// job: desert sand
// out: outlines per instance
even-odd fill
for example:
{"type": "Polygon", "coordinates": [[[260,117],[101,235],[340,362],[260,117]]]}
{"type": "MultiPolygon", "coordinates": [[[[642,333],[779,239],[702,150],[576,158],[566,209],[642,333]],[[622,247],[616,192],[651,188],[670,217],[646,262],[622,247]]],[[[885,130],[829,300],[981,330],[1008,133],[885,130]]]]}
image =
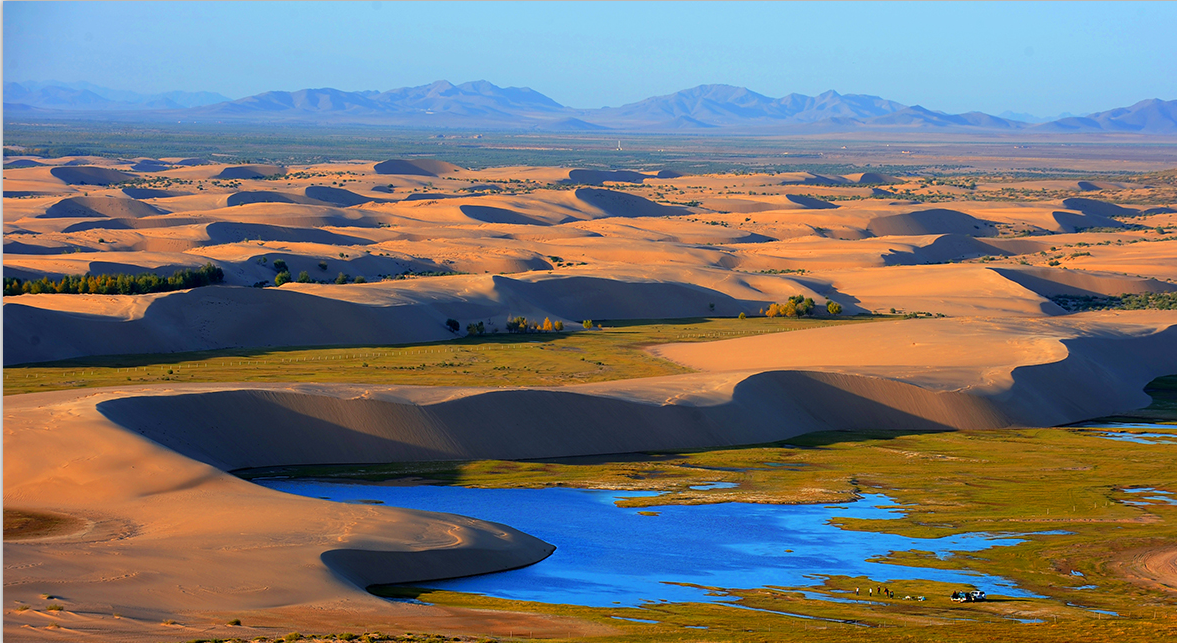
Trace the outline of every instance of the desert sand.
{"type": "MultiPolygon", "coordinates": [[[[47,159],[4,169],[5,277],[176,271],[215,262],[226,284],[150,295],[30,294],[4,298],[5,366],[92,356],[286,346],[382,345],[451,340],[446,319],[500,325],[508,316],[547,317],[578,329],[581,321],[751,315],[796,294],[841,304],[845,313],[924,313],[923,317],[654,348],[651,353],[694,370],[686,375],[534,389],[396,387],[355,384],[199,384],[145,385],[9,396],[4,407],[4,507],[58,512],[81,520],[75,533],[5,543],[5,597],[28,603],[50,593],[67,605],[54,632],[37,613],[6,612],[4,635],[12,640],[78,639],[143,641],[268,633],[262,626],[330,630],[359,625],[448,632],[594,634],[601,628],[565,619],[387,603],[362,591],[367,584],[418,581],[508,569],[542,560],[553,547],[508,527],[462,517],[292,497],[237,479],[232,469],[293,464],[572,456],[761,443],[819,430],[873,428],[932,430],[1061,425],[1148,405],[1144,384],[1177,371],[1177,312],[1121,310],[1068,314],[1052,297],[1177,291],[1176,214],[1109,209],[1099,195],[1141,186],[1060,181],[1045,185],[1060,198],[922,203],[901,198],[902,190],[928,190],[917,179],[877,175],[686,175],[555,168],[466,169],[440,161],[404,159],[297,167],[121,163],[94,159],[47,159]],[[278,260],[310,281],[272,287],[278,260]],[[220,625],[240,617],[245,628],[220,625]]],[[[1153,553],[1133,564],[1162,581],[1171,585],[1172,556],[1153,553]]]]}

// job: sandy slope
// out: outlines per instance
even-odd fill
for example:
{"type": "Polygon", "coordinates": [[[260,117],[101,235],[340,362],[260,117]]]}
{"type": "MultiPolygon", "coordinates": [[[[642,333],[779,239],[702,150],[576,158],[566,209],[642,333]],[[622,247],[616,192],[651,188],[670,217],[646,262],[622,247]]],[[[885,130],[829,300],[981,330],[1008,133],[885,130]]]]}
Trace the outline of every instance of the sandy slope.
{"type": "MultiPolygon", "coordinates": [[[[5,599],[40,605],[42,592],[59,596],[69,612],[55,621],[102,630],[101,640],[118,640],[111,632],[125,626],[110,620],[112,612],[144,625],[125,634],[129,639],[156,640],[174,635],[157,625],[167,617],[198,629],[225,622],[229,616],[294,607],[313,613],[328,607],[340,618],[376,624],[403,617],[424,619],[359,590],[368,583],[444,577],[505,569],[534,562],[550,554],[552,546],[506,527],[455,516],[371,506],[344,505],[272,492],[187,458],[109,422],[96,411],[95,403],[135,391],[38,394],[5,400],[4,506],[47,508],[90,520],[89,530],[60,540],[5,543],[5,599]]],[[[5,640],[37,640],[54,632],[21,630],[22,619],[5,613],[5,640]]]]}

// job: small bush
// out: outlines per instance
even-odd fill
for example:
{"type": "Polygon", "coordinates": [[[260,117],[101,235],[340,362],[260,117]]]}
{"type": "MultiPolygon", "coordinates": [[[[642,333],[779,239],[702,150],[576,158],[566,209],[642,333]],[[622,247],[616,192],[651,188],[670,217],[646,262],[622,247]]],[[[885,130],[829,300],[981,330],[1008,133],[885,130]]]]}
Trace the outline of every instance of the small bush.
{"type": "Polygon", "coordinates": [[[448,329],[452,332],[456,333],[460,328],[460,323],[455,319],[450,318],[446,320],[445,324],[448,329]]]}
{"type": "Polygon", "coordinates": [[[328,269],[328,265],[326,261],[320,261],[318,264],[319,269],[323,271],[325,271],[328,269]]]}
{"type": "Polygon", "coordinates": [[[590,329],[594,326],[592,320],[584,320],[582,323],[583,328],[586,329],[590,329]]]}
{"type": "Polygon", "coordinates": [[[746,315],[744,312],[740,312],[738,316],[738,319],[742,320],[746,319],[746,315]]]}
{"type": "Polygon", "coordinates": [[[281,259],[277,259],[272,264],[275,270],[280,273],[283,272],[287,272],[289,270],[285,261],[281,259]]]}
{"type": "Polygon", "coordinates": [[[308,271],[303,270],[299,274],[297,281],[300,283],[310,283],[311,281],[308,271]]]}
{"type": "Polygon", "coordinates": [[[280,286],[291,281],[291,273],[288,271],[282,271],[275,276],[274,281],[276,286],[280,286]]]}
{"type": "Polygon", "coordinates": [[[64,608],[61,604],[51,604],[46,607],[46,610],[51,611],[62,611],[64,608]]]}
{"type": "Polygon", "coordinates": [[[832,300],[827,302],[827,310],[830,315],[838,315],[842,313],[843,309],[841,305],[837,302],[832,300]]]}
{"type": "Polygon", "coordinates": [[[282,640],[289,641],[297,641],[302,639],[303,635],[299,633],[295,632],[291,632],[284,636],[282,640]]]}
{"type": "Polygon", "coordinates": [[[241,620],[237,618],[235,618],[228,621],[226,625],[233,626],[240,626],[241,624],[241,620]]]}
{"type": "Polygon", "coordinates": [[[340,272],[336,278],[335,283],[340,285],[347,284],[350,280],[349,276],[344,273],[340,272]]]}

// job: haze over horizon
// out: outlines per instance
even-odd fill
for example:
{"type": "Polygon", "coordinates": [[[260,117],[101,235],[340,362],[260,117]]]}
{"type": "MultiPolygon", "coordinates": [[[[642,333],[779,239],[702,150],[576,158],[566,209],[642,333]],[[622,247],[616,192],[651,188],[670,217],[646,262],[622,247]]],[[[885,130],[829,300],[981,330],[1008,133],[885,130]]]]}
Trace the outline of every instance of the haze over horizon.
{"type": "Polygon", "coordinates": [[[1159,46],[1177,17],[1177,8],[1168,3],[963,3],[934,4],[862,3],[837,4],[587,3],[206,3],[8,2],[4,14],[4,74],[6,81],[88,82],[114,89],[153,93],[177,90],[218,92],[235,99],[267,91],[326,87],[354,91],[424,85],[444,78],[456,83],[484,79],[500,86],[529,87],[564,105],[580,108],[614,107],[704,84],[732,84],[772,97],[826,92],[867,94],[947,112],[1019,113],[1044,118],[1066,113],[1083,114],[1132,104],[1147,98],[1174,99],[1177,52],[1159,46]]]}

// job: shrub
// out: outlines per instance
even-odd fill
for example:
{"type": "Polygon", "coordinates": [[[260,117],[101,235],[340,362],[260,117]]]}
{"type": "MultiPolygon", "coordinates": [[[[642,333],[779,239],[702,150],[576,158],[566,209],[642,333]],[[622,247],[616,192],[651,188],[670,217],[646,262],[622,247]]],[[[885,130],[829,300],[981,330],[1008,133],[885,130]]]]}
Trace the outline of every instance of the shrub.
{"type": "Polygon", "coordinates": [[[364,283],[366,283],[366,279],[362,275],[360,276],[355,277],[354,282],[355,283],[359,284],[364,283]]]}
{"type": "Polygon", "coordinates": [[[46,607],[46,610],[51,611],[61,611],[64,609],[62,605],[58,604],[51,604],[46,607]]]}
{"type": "Polygon", "coordinates": [[[471,335],[475,336],[485,334],[485,327],[483,322],[480,321],[476,323],[472,322],[466,326],[467,335],[471,335]]]}
{"type": "Polygon", "coordinates": [[[310,283],[311,281],[308,271],[303,270],[299,274],[297,281],[300,283],[310,283]]]}
{"type": "Polygon", "coordinates": [[[459,322],[455,319],[450,318],[446,320],[445,325],[450,331],[455,333],[459,330],[460,326],[459,322]]]}
{"type": "Polygon", "coordinates": [[[272,264],[277,272],[288,272],[288,267],[285,261],[281,259],[276,259],[272,264]]]}
{"type": "Polygon", "coordinates": [[[553,324],[549,317],[545,317],[541,329],[546,332],[550,332],[554,330],[553,324]]]}
{"type": "Polygon", "coordinates": [[[842,313],[843,309],[841,305],[837,302],[832,300],[827,302],[827,310],[830,315],[838,315],[842,313]]]}
{"type": "Polygon", "coordinates": [[[328,269],[328,265],[326,261],[320,261],[317,266],[321,269],[319,270],[325,271],[328,269]]]}
{"type": "Polygon", "coordinates": [[[340,272],[335,280],[335,284],[347,284],[351,279],[344,273],[340,272]]]}
{"type": "Polygon", "coordinates": [[[583,328],[586,329],[590,329],[594,326],[592,320],[584,320],[582,323],[583,328]]]}
{"type": "Polygon", "coordinates": [[[235,626],[240,626],[241,624],[241,620],[237,618],[235,618],[228,621],[226,625],[235,626]]]}
{"type": "Polygon", "coordinates": [[[742,320],[746,319],[746,315],[744,312],[740,312],[738,316],[738,319],[742,320]]]}
{"type": "Polygon", "coordinates": [[[555,331],[560,332],[564,331],[564,325],[562,321],[558,320],[554,323],[554,327],[555,331]]]}
{"type": "Polygon", "coordinates": [[[275,285],[280,286],[291,281],[291,275],[289,271],[282,271],[277,274],[274,279],[275,285]]]}

